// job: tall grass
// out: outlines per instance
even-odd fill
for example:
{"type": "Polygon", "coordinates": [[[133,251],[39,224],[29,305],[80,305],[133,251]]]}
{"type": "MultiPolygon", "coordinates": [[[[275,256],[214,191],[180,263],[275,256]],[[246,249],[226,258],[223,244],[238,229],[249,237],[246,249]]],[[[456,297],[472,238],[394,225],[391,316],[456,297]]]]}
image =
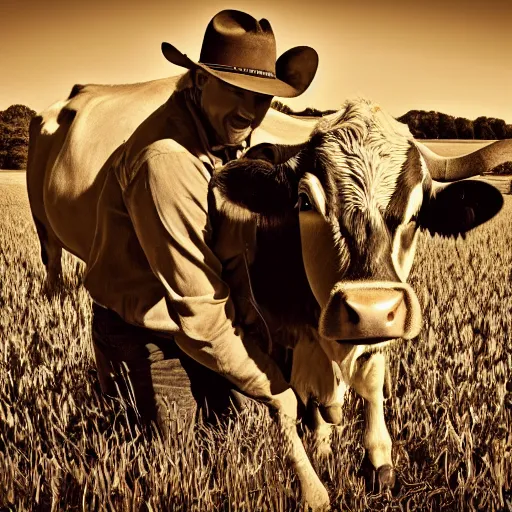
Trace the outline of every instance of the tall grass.
{"type": "MultiPolygon", "coordinates": [[[[217,427],[202,427],[191,434],[188,429],[152,441],[127,425],[124,404],[100,397],[90,344],[91,301],[80,283],[81,268],[70,256],[65,260],[66,292],[49,301],[41,292],[44,274],[23,186],[0,186],[0,506],[8,510],[191,510],[301,510],[299,483],[286,462],[279,432],[265,411],[246,411],[217,427]]],[[[497,218],[468,235],[466,240],[448,240],[422,235],[410,282],[417,292],[424,312],[424,329],[417,339],[399,346],[390,354],[394,393],[386,402],[387,424],[394,442],[394,458],[401,483],[394,493],[370,493],[361,474],[364,452],[361,445],[363,421],[362,400],[351,391],[345,404],[343,428],[334,435],[332,457],[315,463],[329,491],[334,510],[506,510],[512,484],[512,197],[497,218]]],[[[305,435],[305,443],[311,453],[310,436],[305,435]]]]}

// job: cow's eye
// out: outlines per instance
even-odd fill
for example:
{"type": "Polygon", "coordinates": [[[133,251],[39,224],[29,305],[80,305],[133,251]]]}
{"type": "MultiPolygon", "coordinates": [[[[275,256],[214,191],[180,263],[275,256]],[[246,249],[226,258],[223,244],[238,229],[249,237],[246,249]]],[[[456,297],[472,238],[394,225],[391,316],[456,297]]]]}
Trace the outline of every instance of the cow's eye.
{"type": "Polygon", "coordinates": [[[313,210],[313,207],[311,202],[309,198],[306,193],[303,192],[299,194],[298,203],[298,207],[299,211],[309,211],[313,210]]]}

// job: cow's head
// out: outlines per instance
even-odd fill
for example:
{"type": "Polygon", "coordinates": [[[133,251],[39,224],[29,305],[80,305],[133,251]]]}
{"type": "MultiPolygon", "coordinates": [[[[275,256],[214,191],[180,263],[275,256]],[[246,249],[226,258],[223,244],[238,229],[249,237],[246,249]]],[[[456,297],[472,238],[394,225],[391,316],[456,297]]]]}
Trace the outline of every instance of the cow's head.
{"type": "Polygon", "coordinates": [[[419,227],[443,236],[457,236],[488,220],[501,209],[502,195],[493,187],[480,181],[463,181],[440,183],[475,175],[486,169],[491,153],[493,165],[510,158],[510,154],[501,157],[488,149],[457,159],[440,158],[413,139],[406,125],[399,123],[370,102],[360,100],[346,105],[342,111],[321,120],[306,143],[296,146],[261,144],[250,149],[242,159],[230,163],[214,176],[212,183],[221,211],[230,216],[245,220],[255,215],[267,223],[279,223],[292,216],[298,217],[304,266],[311,289],[321,309],[318,329],[322,337],[332,340],[369,344],[397,338],[411,339],[420,332],[421,314],[416,294],[406,282],[412,265],[419,227]]]}

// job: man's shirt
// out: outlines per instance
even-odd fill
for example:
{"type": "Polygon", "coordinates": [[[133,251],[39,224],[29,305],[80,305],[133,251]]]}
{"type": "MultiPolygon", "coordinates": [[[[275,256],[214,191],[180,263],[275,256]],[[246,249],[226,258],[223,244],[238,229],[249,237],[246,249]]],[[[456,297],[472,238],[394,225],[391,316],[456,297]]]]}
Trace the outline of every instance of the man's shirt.
{"type": "Polygon", "coordinates": [[[246,249],[254,244],[255,223],[232,223],[226,220],[214,238],[208,212],[209,204],[208,184],[213,172],[226,162],[213,154],[197,108],[180,93],[174,93],[163,106],[142,123],[126,143],[113,155],[97,208],[97,226],[87,265],[85,285],[95,302],[118,313],[127,322],[173,336],[180,347],[194,359],[219,372],[253,396],[269,396],[271,383],[274,391],[281,392],[287,385],[274,363],[254,344],[242,339],[242,332],[235,324],[235,311],[229,288],[222,276],[234,283],[247,283],[246,249]]]}

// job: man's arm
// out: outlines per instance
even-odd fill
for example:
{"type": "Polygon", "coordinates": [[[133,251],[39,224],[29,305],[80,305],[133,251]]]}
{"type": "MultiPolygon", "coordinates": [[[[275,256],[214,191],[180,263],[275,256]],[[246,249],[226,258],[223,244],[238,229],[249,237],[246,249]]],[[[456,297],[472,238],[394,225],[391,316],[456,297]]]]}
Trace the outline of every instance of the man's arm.
{"type": "Polygon", "coordinates": [[[183,334],[176,335],[176,341],[182,350],[198,362],[223,375],[249,396],[275,402],[275,396],[290,388],[275,362],[253,343],[245,340],[240,330],[234,327],[234,307],[227,284],[221,279],[222,265],[208,245],[210,230],[208,218],[208,175],[201,162],[176,143],[168,142],[166,147],[161,143],[146,157],[132,180],[124,190],[124,199],[139,240],[153,271],[165,287],[169,313],[183,334]]]}

